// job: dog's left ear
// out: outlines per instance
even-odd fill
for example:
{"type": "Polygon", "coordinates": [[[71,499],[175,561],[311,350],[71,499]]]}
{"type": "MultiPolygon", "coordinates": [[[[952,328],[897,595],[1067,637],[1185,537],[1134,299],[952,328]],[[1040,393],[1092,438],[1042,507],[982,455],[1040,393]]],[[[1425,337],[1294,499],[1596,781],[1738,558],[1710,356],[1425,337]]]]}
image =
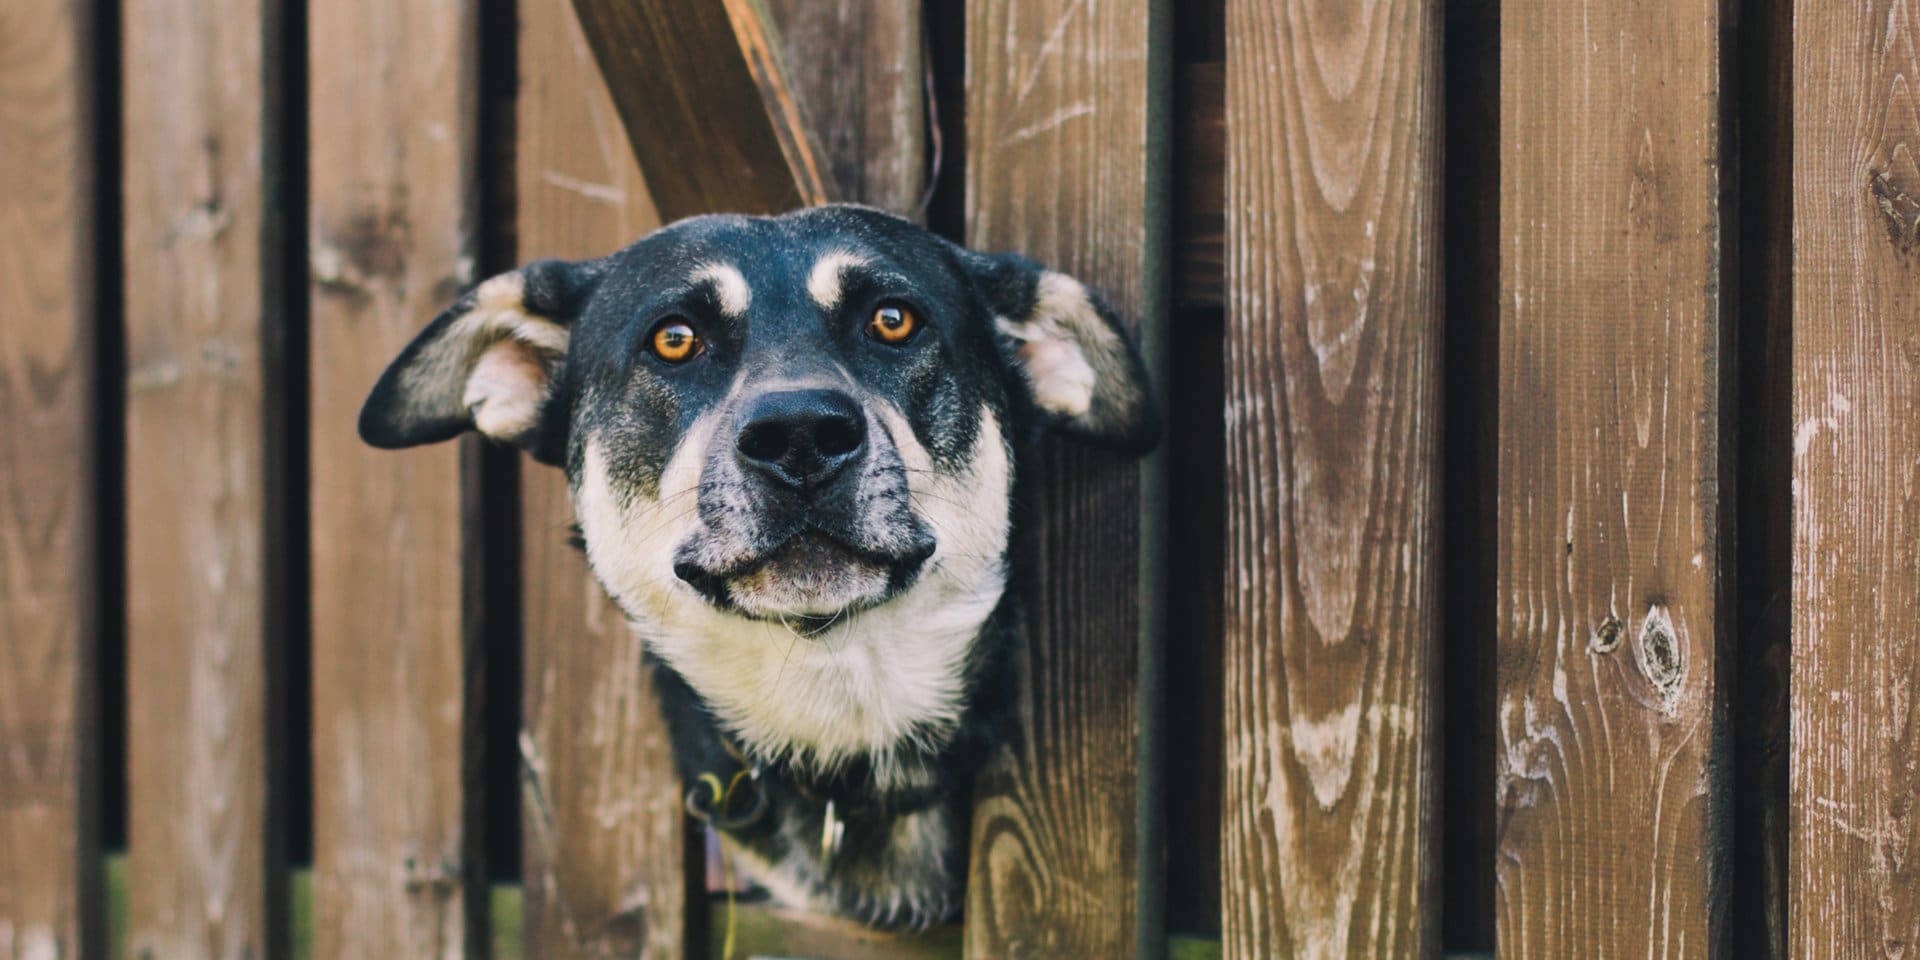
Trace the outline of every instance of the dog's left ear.
{"type": "Polygon", "coordinates": [[[1112,309],[1099,296],[1075,278],[1044,268],[1018,255],[970,255],[975,278],[995,310],[996,338],[1002,354],[1027,386],[1030,400],[1051,427],[1080,439],[1130,455],[1143,455],[1157,443],[1160,428],[1150,380],[1137,348],[1112,309]]]}
{"type": "Polygon", "coordinates": [[[402,448],[450,439],[471,428],[495,440],[519,446],[551,463],[564,440],[563,412],[550,410],[567,351],[570,324],[600,274],[597,263],[542,261],[488,279],[438,315],[392,362],[374,386],[361,411],[358,426],[362,440],[378,448],[402,448]]]}

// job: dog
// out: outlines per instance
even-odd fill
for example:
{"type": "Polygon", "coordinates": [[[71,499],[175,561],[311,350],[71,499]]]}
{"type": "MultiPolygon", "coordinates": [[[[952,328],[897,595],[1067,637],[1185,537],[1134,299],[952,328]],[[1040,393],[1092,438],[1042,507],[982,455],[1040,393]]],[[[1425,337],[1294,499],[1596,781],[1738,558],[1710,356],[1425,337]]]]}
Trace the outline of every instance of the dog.
{"type": "Polygon", "coordinates": [[[1018,256],[974,253],[893,214],[834,204],[771,217],[703,216],[675,222],[608,256],[583,262],[540,261],[486,280],[434,319],[394,360],[373,388],[358,422],[362,439],[380,449],[447,441],[470,429],[565,470],[589,567],[629,619],[653,666],[690,812],[718,830],[729,855],[778,900],[887,928],[921,928],[955,918],[963,900],[971,782],[1008,723],[1019,617],[1007,587],[1016,461],[1037,434],[1050,430],[1132,456],[1149,451],[1160,430],[1147,374],[1135,345],[1105,302],[1081,282],[1018,256]]]}

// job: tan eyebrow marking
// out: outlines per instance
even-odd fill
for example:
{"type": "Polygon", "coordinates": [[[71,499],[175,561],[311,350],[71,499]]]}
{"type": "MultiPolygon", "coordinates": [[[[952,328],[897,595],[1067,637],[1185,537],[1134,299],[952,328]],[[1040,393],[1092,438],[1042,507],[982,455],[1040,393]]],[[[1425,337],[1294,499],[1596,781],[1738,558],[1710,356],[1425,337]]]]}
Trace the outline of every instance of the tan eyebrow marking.
{"type": "Polygon", "coordinates": [[[741,271],[731,264],[712,262],[699,265],[689,277],[694,283],[710,285],[714,290],[723,314],[736,319],[743,317],[751,304],[752,296],[751,290],[741,271]]]}
{"type": "Polygon", "coordinates": [[[843,273],[848,269],[870,265],[870,260],[859,254],[843,250],[836,250],[823,255],[812,267],[807,282],[807,287],[810,297],[823,309],[831,311],[837,308],[842,294],[843,273]]]}

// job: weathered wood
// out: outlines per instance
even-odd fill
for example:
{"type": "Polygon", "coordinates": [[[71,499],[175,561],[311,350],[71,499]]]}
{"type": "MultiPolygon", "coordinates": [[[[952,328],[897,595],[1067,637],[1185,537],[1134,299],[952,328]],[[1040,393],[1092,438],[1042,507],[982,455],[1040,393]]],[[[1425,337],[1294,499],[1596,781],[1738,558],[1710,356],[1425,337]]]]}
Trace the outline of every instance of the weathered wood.
{"type": "Polygon", "coordinates": [[[94,152],[89,7],[60,0],[21,0],[0,10],[0,173],[8,187],[0,193],[0,349],[0,563],[0,865],[0,959],[93,956],[102,948],[94,766],[94,653],[101,628],[93,589],[96,563],[96,497],[94,442],[96,289],[94,152]]]}
{"type": "Polygon", "coordinates": [[[124,6],[123,51],[124,144],[128,155],[124,191],[127,328],[128,666],[129,941],[136,956],[264,957],[284,900],[269,809],[268,745],[266,552],[266,326],[285,319],[266,299],[265,230],[265,5],[259,0],[141,0],[124,6]]]}
{"type": "MultiPolygon", "coordinates": [[[[1021,734],[998,755],[977,785],[967,912],[967,954],[974,957],[1127,957],[1161,938],[1137,900],[1144,872],[1157,869],[1158,850],[1139,850],[1142,708],[1153,704],[1140,646],[1158,643],[1159,577],[1141,561],[1160,552],[1149,507],[1157,502],[1156,472],[1080,446],[1049,440],[1023,462],[1015,588],[1028,600],[1017,696],[1021,734]]],[[[1156,5],[1147,0],[1092,5],[1066,0],[973,0],[967,6],[967,241],[978,249],[1019,251],[1100,289],[1143,337],[1150,361],[1159,356],[1163,314],[1165,140],[1155,137],[1168,97],[1166,31],[1155,31],[1156,5]]]]}
{"type": "Polygon", "coordinates": [[[574,0],[574,7],[606,81],[655,204],[664,221],[705,212],[774,213],[835,198],[839,193],[788,87],[755,0],[574,0]]]}
{"type": "MultiPolygon", "coordinates": [[[[624,617],[593,581],[578,550],[569,544],[573,511],[561,472],[529,462],[522,469],[523,618],[524,660],[522,764],[523,862],[526,943],[529,957],[619,957],[676,958],[687,956],[689,894],[699,883],[684,870],[689,832],[669,742],[639,646],[624,617]]],[[[657,226],[658,219],[580,26],[567,0],[523,0],[519,13],[521,82],[517,111],[518,237],[522,259],[598,256],[622,247],[657,226]]]]}
{"type": "Polygon", "coordinates": [[[1226,695],[1225,949],[1229,957],[1423,956],[1437,952],[1436,853],[1436,513],[1440,329],[1438,3],[1409,0],[1367,9],[1230,0],[1228,7],[1227,339],[1228,589],[1226,695]]]}
{"type": "Polygon", "coordinates": [[[1723,344],[1718,262],[1720,2],[1678,0],[1663,4],[1567,3],[1506,5],[1501,12],[1501,275],[1498,581],[1497,925],[1500,956],[1718,956],[1725,946],[1725,757],[1719,643],[1723,630],[1720,409],[1723,344]]]}
{"type": "Polygon", "coordinates": [[[1890,957],[1912,952],[1920,941],[1920,830],[1920,688],[1920,638],[1920,421],[1920,216],[1920,8],[1907,0],[1800,0],[1794,6],[1793,89],[1793,527],[1791,795],[1791,956],[1815,958],[1890,957]]]}
{"type": "Polygon", "coordinates": [[[383,367],[436,312],[472,282],[477,29],[474,5],[466,0],[395,4],[380,0],[339,0],[309,7],[312,517],[315,957],[463,957],[480,951],[472,924],[485,905],[475,892],[466,804],[470,624],[463,615],[462,452],[452,443],[398,453],[369,449],[354,434],[357,410],[383,367]]]}
{"type": "Polygon", "coordinates": [[[842,199],[859,201],[911,217],[917,216],[926,177],[926,122],[920,4],[897,0],[761,0],[777,39],[777,48],[806,129],[813,133],[842,199]]]}

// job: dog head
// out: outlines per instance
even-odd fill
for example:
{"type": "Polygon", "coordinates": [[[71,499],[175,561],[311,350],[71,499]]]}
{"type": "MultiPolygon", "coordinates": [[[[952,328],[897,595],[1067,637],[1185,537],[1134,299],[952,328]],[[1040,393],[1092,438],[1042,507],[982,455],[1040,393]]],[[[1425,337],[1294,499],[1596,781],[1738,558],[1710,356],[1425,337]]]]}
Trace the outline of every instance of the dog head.
{"type": "Polygon", "coordinates": [[[566,469],[591,568],[658,655],[684,677],[750,750],[827,763],[939,734],[956,720],[969,646],[1004,591],[1015,441],[1046,428],[1132,454],[1151,447],[1158,428],[1142,362],[1110,310],[1081,283],[1018,257],[974,254],[902,219],[865,208],[833,205],[770,218],[711,216],[679,221],[602,260],[539,262],[486,281],[435,319],[396,359],[373,389],[359,420],[364,440],[389,449],[444,440],[471,429],[566,469]]]}

